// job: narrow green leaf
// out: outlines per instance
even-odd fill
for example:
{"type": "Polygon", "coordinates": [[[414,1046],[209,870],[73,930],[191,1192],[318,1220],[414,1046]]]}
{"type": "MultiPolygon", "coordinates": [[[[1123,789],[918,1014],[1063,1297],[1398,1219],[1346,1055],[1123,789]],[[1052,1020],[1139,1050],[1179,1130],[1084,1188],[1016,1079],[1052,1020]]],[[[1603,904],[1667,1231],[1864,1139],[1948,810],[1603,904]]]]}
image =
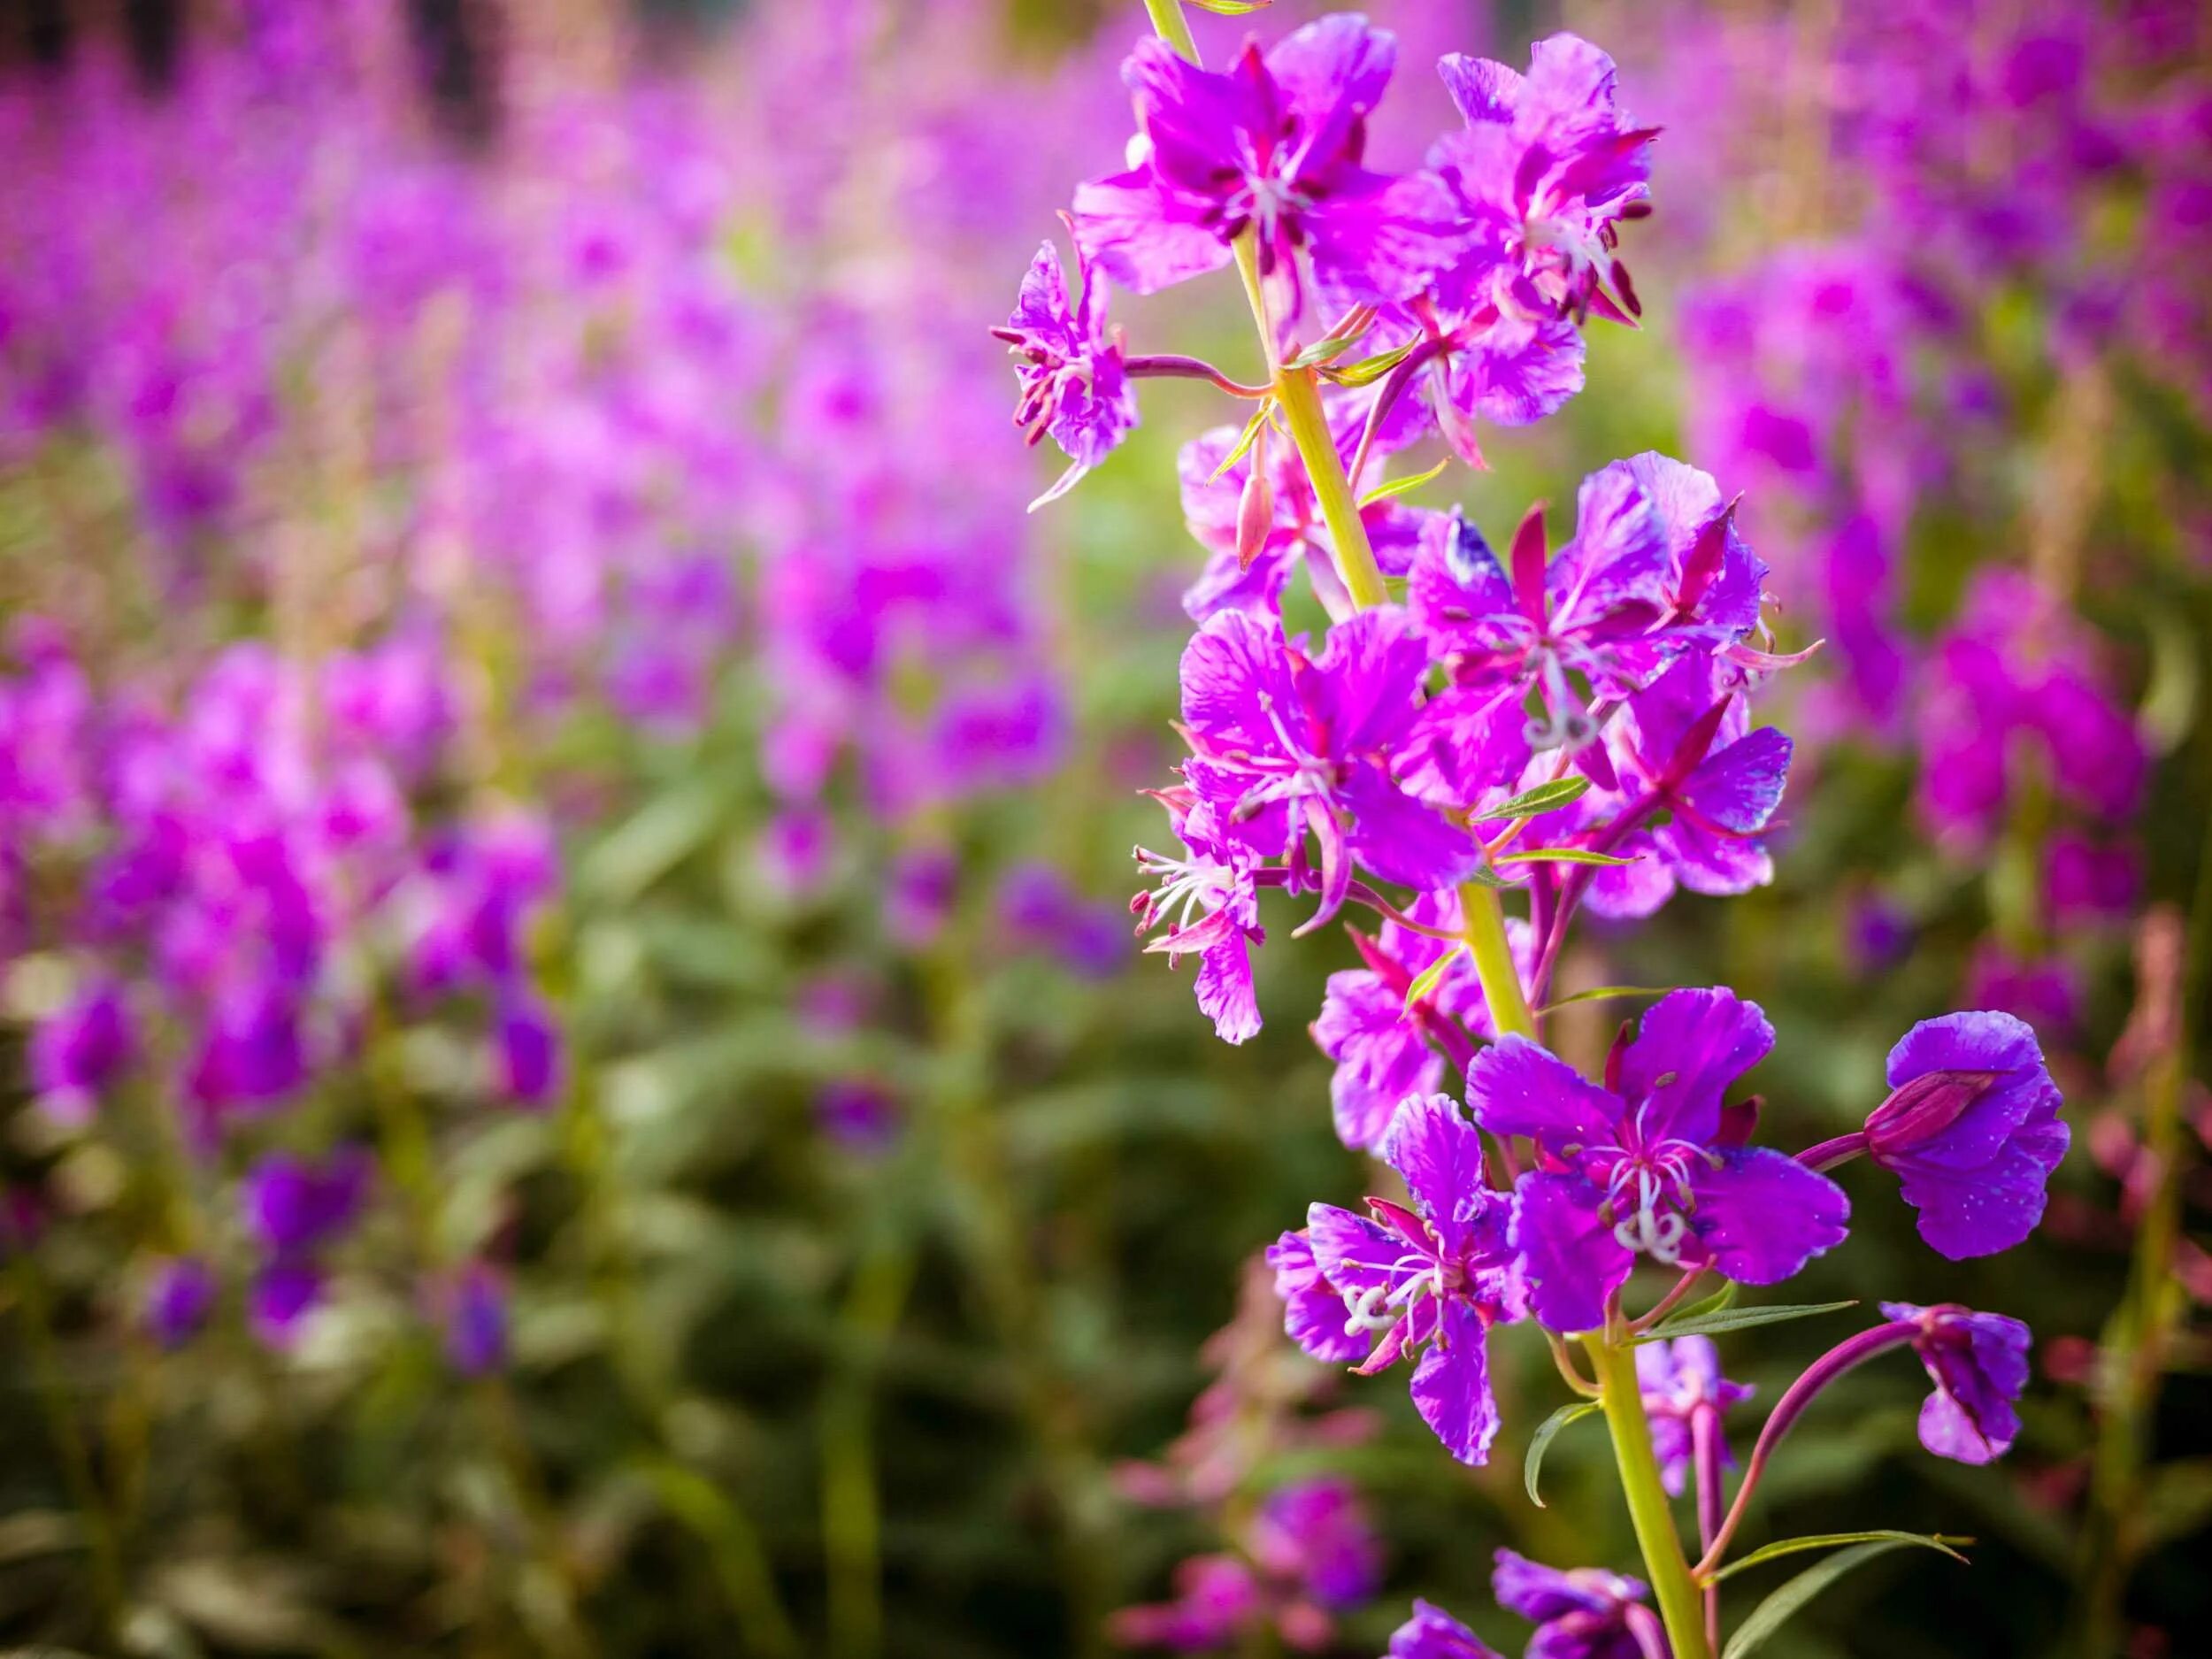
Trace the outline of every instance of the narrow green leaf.
{"type": "Polygon", "coordinates": [[[1532,1437],[1525,1459],[1525,1483],[1529,1499],[1539,1508],[1546,1507],[1539,1494],[1539,1476],[1541,1462],[1552,1440],[1570,1424],[1601,1409],[1598,1401],[1578,1400],[1562,1406],[1543,1422],[1532,1437]]]}
{"type": "Polygon", "coordinates": [[[1185,3],[1218,15],[1232,17],[1247,16],[1266,9],[1273,0],[1185,0],[1185,3]]]}
{"type": "Polygon", "coordinates": [[[1556,848],[1532,849],[1507,854],[1495,860],[1498,864],[1536,862],[1560,863],[1610,867],[1624,866],[1638,861],[1633,857],[1624,857],[1575,849],[1556,848]]]}
{"type": "Polygon", "coordinates": [[[1242,432],[1237,442],[1217,467],[1211,478],[1216,482],[1248,454],[1256,441],[1263,426],[1271,416],[1275,400],[1271,396],[1261,400],[1242,432]]]}
{"type": "Polygon", "coordinates": [[[1404,1005],[1409,1008],[1429,996],[1465,949],[1463,945],[1455,944],[1411,982],[1407,990],[1404,1005]]]}
{"type": "Polygon", "coordinates": [[[1668,987],[1623,986],[1606,986],[1587,989],[1559,998],[1547,1004],[1540,1011],[1546,1013],[1573,1003],[1608,1000],[1629,996],[1655,996],[1666,995],[1668,987]]]}
{"type": "Polygon", "coordinates": [[[1364,387],[1380,380],[1411,354],[1416,342],[1409,340],[1404,344],[1344,365],[1323,368],[1323,375],[1335,384],[1348,388],[1364,387]]]}
{"type": "Polygon", "coordinates": [[[1732,1307],[1740,1294],[1741,1286],[1737,1281],[1725,1279],[1718,1291],[1685,1307],[1676,1310],[1651,1333],[1655,1335],[1669,1334],[1666,1326],[1695,1318],[1706,1317],[1732,1307]]]}
{"type": "Polygon", "coordinates": [[[1726,1565],[1713,1575],[1712,1582],[1718,1582],[1751,1567],[1792,1554],[1879,1541],[1923,1547],[1935,1550],[1965,1564],[1968,1559],[1954,1546],[1972,1544],[1973,1538],[1917,1534],[1888,1528],[1870,1531],[1801,1536],[1770,1543],[1726,1565]]]}
{"type": "Polygon", "coordinates": [[[1639,1342],[1694,1334],[1715,1334],[1839,1311],[1858,1305],[1854,1299],[1822,1304],[1755,1307],[1744,1309],[1727,1309],[1709,1314],[1684,1315],[1669,1319],[1638,1338],[1639,1342]]]}
{"type": "Polygon", "coordinates": [[[1425,472],[1385,480],[1365,492],[1359,497],[1358,505],[1363,508],[1378,502],[1408,493],[1434,480],[1443,472],[1449,463],[1448,458],[1425,472]]]}
{"type": "Polygon", "coordinates": [[[1573,803],[1592,787],[1589,778],[1577,775],[1551,780],[1513,797],[1496,809],[1481,815],[1481,821],[1535,817],[1573,803]]]}
{"type": "Polygon", "coordinates": [[[1745,1659],[1763,1647],[1782,1625],[1829,1586],[1873,1558],[1907,1546],[1895,1540],[1883,1540],[1853,1547],[1824,1560],[1782,1586],[1760,1604],[1739,1628],[1724,1647],[1724,1659],[1745,1659]]]}

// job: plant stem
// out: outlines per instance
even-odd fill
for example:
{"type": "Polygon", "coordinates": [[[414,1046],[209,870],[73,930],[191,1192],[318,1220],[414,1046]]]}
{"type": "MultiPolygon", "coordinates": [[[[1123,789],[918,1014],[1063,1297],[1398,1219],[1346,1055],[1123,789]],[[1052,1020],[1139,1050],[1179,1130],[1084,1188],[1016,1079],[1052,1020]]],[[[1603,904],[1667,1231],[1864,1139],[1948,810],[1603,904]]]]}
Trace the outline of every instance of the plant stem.
{"type": "Polygon", "coordinates": [[[1466,944],[1484,994],[1495,1032],[1536,1038],[1537,1027],[1510,951],[1498,891],[1479,882],[1468,882],[1459,888],[1466,944]]]}
{"type": "Polygon", "coordinates": [[[1606,1332],[1590,1332],[1581,1339],[1589,1356],[1616,1453],[1616,1460],[1630,1515],[1675,1659],[1711,1659],[1701,1595],[1685,1558],[1662,1481],[1638,1385],[1632,1347],[1614,1344],[1606,1332]]]}
{"type": "Polygon", "coordinates": [[[1199,61],[1197,48],[1180,0],[1144,0],[1147,12],[1157,35],[1179,54],[1194,65],[1199,61]]]}
{"type": "Polygon", "coordinates": [[[1333,543],[1339,572],[1357,610],[1368,610],[1386,603],[1389,596],[1366,533],[1358,506],[1327,423],[1313,369],[1279,369],[1275,381],[1278,399],[1310,478],[1333,543]]]}
{"type": "Polygon", "coordinates": [[[872,1659],[882,1650],[881,1517],[873,1439],[873,1394],[884,1353],[905,1307],[917,1269],[916,1250],[902,1222],[895,1222],[870,1246],[858,1266],[840,1318],[852,1348],[847,1356],[848,1372],[835,1386],[824,1409],[822,1493],[828,1600],[828,1651],[841,1659],[872,1659]]]}

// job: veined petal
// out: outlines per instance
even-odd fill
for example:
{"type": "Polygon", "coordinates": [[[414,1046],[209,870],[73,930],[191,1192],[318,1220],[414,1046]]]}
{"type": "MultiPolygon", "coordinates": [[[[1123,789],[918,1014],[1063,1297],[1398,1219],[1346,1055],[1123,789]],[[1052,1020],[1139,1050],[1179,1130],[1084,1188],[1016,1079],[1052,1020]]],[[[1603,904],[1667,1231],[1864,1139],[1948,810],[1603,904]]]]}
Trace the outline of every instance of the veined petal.
{"type": "Polygon", "coordinates": [[[1629,1278],[1635,1258],[1600,1216],[1601,1194],[1578,1176],[1535,1172],[1523,1175],[1515,1189],[1509,1239],[1522,1257],[1530,1284],[1531,1306],[1538,1320],[1560,1332],[1587,1331],[1602,1327],[1608,1299],[1629,1278]]]}
{"type": "Polygon", "coordinates": [[[1417,1364],[1409,1386],[1417,1409],[1452,1455],[1464,1465],[1484,1464],[1501,1422],[1487,1376],[1485,1325],[1479,1316],[1462,1301],[1447,1302],[1438,1323],[1437,1336],[1417,1364]]]}
{"type": "Polygon", "coordinates": [[[1468,1079],[1467,1102],[1475,1122],[1495,1135],[1528,1135],[1554,1152],[1571,1145],[1601,1144],[1611,1140],[1624,1109],[1619,1098],[1584,1079],[1578,1071],[1531,1039],[1509,1033],[1477,1056],[1468,1079]]]}
{"type": "Polygon", "coordinates": [[[1724,987],[1671,991],[1644,1014],[1634,1040],[1623,1056],[1619,1088],[1631,1102],[1649,1102],[1640,1115],[1646,1135],[1709,1143],[1717,1134],[1723,1096],[1729,1087],[1771,1051],[1775,1033],[1761,1010],[1724,987]]]}
{"type": "Polygon", "coordinates": [[[1791,1277],[1809,1260],[1843,1241],[1849,1213],[1848,1201],[1835,1182],[1772,1148],[1741,1148],[1710,1154],[1713,1163],[1694,1168],[1690,1183],[1694,1206],[1689,1217],[1690,1227],[1723,1275],[1746,1284],[1769,1285],[1791,1277]]]}

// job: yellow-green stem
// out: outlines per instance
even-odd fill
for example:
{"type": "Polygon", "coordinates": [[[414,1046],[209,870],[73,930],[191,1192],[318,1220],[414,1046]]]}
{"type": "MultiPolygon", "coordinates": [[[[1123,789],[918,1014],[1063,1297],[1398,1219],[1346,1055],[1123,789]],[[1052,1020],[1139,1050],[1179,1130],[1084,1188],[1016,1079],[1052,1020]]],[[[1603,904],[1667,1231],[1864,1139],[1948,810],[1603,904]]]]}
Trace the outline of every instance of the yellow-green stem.
{"type": "Polygon", "coordinates": [[[1592,1332],[1581,1339],[1589,1356],[1615,1450],[1617,1464],[1633,1527],[1675,1659],[1711,1659],[1701,1595],[1686,1561],[1662,1481],[1638,1385],[1632,1346],[1612,1343],[1606,1333],[1592,1332]]]}
{"type": "Polygon", "coordinates": [[[1179,54],[1194,64],[1199,62],[1196,46],[1180,0],[1144,0],[1146,10],[1157,35],[1179,54]]]}
{"type": "Polygon", "coordinates": [[[1387,603],[1388,593],[1368,539],[1353,490],[1326,422],[1313,369],[1282,368],[1277,373],[1275,382],[1278,399],[1307,471],[1333,545],[1339,572],[1356,606],[1363,611],[1387,603]]]}
{"type": "Polygon", "coordinates": [[[1463,936],[1472,960],[1495,1031],[1501,1034],[1511,1033],[1532,1038],[1537,1036],[1535,1022],[1510,951],[1498,891],[1479,882],[1468,882],[1459,889],[1463,915],[1463,936]]]}

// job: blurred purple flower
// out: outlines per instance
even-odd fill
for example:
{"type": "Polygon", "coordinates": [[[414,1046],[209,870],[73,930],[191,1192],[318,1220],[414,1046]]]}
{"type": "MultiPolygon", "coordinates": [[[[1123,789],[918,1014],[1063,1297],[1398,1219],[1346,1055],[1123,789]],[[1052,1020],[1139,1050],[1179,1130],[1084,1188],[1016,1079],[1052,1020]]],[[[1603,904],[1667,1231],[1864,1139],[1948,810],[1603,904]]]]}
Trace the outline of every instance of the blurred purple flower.
{"type": "Polygon", "coordinates": [[[1536,1563],[1508,1548],[1495,1551],[1492,1590],[1502,1606],[1538,1624],[1526,1650],[1526,1659],[1647,1659],[1652,1652],[1665,1652],[1663,1636],[1651,1647],[1640,1636],[1637,1624],[1655,1631],[1656,1621],[1643,1605],[1648,1587],[1638,1579],[1594,1568],[1561,1571],[1536,1563]]]}
{"type": "Polygon", "coordinates": [[[32,1085],[42,1109],[59,1122],[77,1126],[90,1121],[103,1093],[136,1058],[137,1042],[133,1021],[120,986],[104,979],[85,988],[68,1004],[40,1022],[31,1035],[27,1056],[32,1085]]]}
{"type": "Polygon", "coordinates": [[[1708,1432],[1722,1466],[1733,1466],[1719,1426],[1727,1410],[1754,1394],[1753,1387],[1731,1381],[1722,1374],[1717,1348],[1709,1337],[1692,1335],[1672,1340],[1651,1340],[1640,1344],[1634,1351],[1640,1392],[1667,1491],[1679,1495],[1693,1468],[1697,1435],[1708,1432]]]}
{"type": "Polygon", "coordinates": [[[173,1349],[188,1342],[203,1327],[217,1300],[219,1286],[209,1263],[196,1256],[179,1256],[160,1262],[151,1272],[142,1316],[148,1333],[162,1348],[173,1349]]]}
{"type": "Polygon", "coordinates": [[[1919,1433],[1924,1447],[1937,1455],[1970,1464],[1986,1463],[2008,1451],[2021,1427],[2015,1404],[2028,1382],[2031,1336],[2028,1327],[2016,1319],[1948,1304],[1928,1308],[1885,1302],[1880,1307],[1887,1317],[1913,1325],[1912,1342],[1936,1387],[1920,1413],[1919,1433]]]}

